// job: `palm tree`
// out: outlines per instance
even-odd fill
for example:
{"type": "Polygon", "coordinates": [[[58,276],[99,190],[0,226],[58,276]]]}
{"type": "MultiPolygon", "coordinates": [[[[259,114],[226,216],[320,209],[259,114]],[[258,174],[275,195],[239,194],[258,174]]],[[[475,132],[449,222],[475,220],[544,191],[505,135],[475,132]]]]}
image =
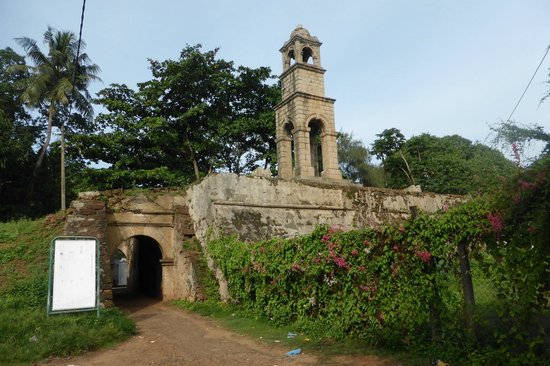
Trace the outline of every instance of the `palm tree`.
{"type": "MultiPolygon", "coordinates": [[[[47,125],[45,138],[39,152],[30,183],[28,198],[32,196],[37,176],[50,142],[53,124],[58,116],[58,112],[64,108],[73,108],[83,116],[85,121],[89,122],[93,117],[93,109],[91,103],[91,97],[87,89],[91,81],[100,81],[98,74],[101,70],[96,64],[92,64],[86,53],[78,54],[78,41],[74,33],[67,31],[57,31],[49,26],[44,35],[44,42],[48,48],[48,54],[44,54],[38,46],[36,41],[27,37],[15,38],[19,45],[23,47],[27,55],[33,62],[34,66],[20,65],[14,66],[14,72],[23,69],[29,71],[29,76],[26,80],[26,86],[21,98],[31,107],[42,108],[47,111],[47,125]]],[[[61,121],[60,126],[63,135],[65,124],[61,121]]],[[[85,45],[82,41],[80,46],[82,49],[85,45]]],[[[62,192],[62,201],[64,201],[64,192],[62,192]]],[[[62,160],[64,157],[64,151],[62,151],[62,160]]]]}

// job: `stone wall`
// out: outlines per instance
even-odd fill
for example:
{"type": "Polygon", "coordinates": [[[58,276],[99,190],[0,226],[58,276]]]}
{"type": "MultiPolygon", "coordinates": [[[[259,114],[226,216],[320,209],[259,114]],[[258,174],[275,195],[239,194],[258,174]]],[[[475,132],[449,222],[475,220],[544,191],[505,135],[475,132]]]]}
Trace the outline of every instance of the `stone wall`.
{"type": "Polygon", "coordinates": [[[465,198],[461,196],[373,188],[347,184],[328,183],[318,180],[287,181],[267,178],[238,176],[233,174],[220,174],[209,176],[199,184],[192,187],[187,191],[190,213],[195,225],[195,232],[200,241],[205,243],[208,233],[213,231],[219,234],[238,234],[241,239],[253,241],[276,237],[292,237],[310,233],[319,224],[337,225],[349,229],[367,227],[376,227],[386,222],[399,222],[410,216],[412,210],[433,213],[445,208],[464,202],[465,198]]]}
{"type": "MultiPolygon", "coordinates": [[[[141,236],[152,238],[157,242],[162,253],[162,290],[163,300],[182,298],[193,300],[202,298],[204,294],[199,281],[197,260],[201,253],[187,244],[198,238],[203,250],[210,234],[229,235],[236,234],[243,240],[255,241],[276,237],[291,237],[308,234],[319,224],[335,225],[348,229],[367,227],[376,227],[386,222],[399,222],[409,217],[414,210],[430,213],[461,203],[466,199],[460,196],[370,188],[350,184],[328,183],[319,179],[292,181],[261,177],[247,177],[230,174],[213,174],[186,190],[151,190],[138,193],[126,193],[122,191],[94,192],[81,193],[78,199],[72,202],[65,229],[65,235],[83,235],[96,237],[100,240],[102,300],[106,305],[112,301],[111,256],[119,247],[127,252],[131,246],[129,241],[141,236]]],[[[210,261],[209,266],[214,270],[219,281],[222,298],[227,298],[227,286],[220,271],[210,261]]]]}
{"type": "Polygon", "coordinates": [[[106,237],[107,225],[107,215],[106,204],[99,192],[84,192],[79,194],[79,198],[71,203],[70,211],[64,229],[64,235],[69,236],[89,236],[97,238],[100,243],[100,273],[101,290],[100,294],[101,302],[106,305],[112,304],[112,281],[110,261],[109,248],[106,237]]]}

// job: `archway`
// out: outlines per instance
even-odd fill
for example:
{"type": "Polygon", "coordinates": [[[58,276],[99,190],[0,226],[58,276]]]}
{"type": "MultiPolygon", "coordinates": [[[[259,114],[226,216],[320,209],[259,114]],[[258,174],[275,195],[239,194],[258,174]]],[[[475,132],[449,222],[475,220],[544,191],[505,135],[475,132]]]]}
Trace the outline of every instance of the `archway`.
{"type": "Polygon", "coordinates": [[[158,242],[149,236],[139,235],[132,237],[121,243],[111,258],[113,281],[113,285],[120,285],[117,287],[113,287],[113,294],[115,302],[123,298],[121,295],[127,294],[131,298],[136,295],[162,300],[162,268],[161,261],[163,256],[158,242]],[[126,286],[121,286],[120,267],[116,263],[124,261],[120,258],[126,258],[127,274],[126,286]]]}
{"type": "Polygon", "coordinates": [[[137,258],[135,258],[137,270],[137,279],[136,288],[140,294],[153,298],[162,299],[162,293],[161,289],[162,281],[162,268],[160,260],[162,259],[162,254],[158,243],[153,239],[147,236],[137,236],[136,238],[137,242],[135,246],[135,256],[137,253],[137,258]]]}
{"type": "Polygon", "coordinates": [[[293,122],[289,120],[284,126],[284,133],[286,138],[290,139],[290,148],[291,164],[293,171],[296,165],[295,146],[294,137],[293,133],[294,127],[293,122]]]}
{"type": "Polygon", "coordinates": [[[310,147],[311,163],[314,170],[314,174],[316,177],[320,177],[323,170],[323,161],[322,146],[321,135],[323,131],[323,122],[318,119],[314,119],[309,122],[308,126],[310,129],[310,147]]]}

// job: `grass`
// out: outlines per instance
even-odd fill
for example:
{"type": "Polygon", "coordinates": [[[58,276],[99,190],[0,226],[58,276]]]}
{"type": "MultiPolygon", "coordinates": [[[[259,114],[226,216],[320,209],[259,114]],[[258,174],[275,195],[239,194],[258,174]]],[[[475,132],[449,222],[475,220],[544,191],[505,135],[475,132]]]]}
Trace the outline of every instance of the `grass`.
{"type": "Polygon", "coordinates": [[[0,223],[0,365],[24,365],[54,356],[68,356],[103,347],[110,346],[132,334],[135,330],[134,324],[116,309],[102,309],[99,319],[94,312],[47,316],[46,308],[48,285],[49,253],[50,242],[56,236],[60,235],[64,221],[61,216],[49,216],[48,218],[33,221],[27,220],[0,223]]]}
{"type": "Polygon", "coordinates": [[[277,344],[283,346],[289,351],[300,347],[304,353],[315,353],[321,365],[329,363],[332,356],[349,355],[373,355],[385,358],[390,358],[403,365],[412,366],[428,365],[429,360],[413,355],[384,350],[370,348],[358,339],[350,339],[338,340],[323,338],[316,338],[298,331],[291,325],[283,327],[277,326],[268,320],[257,316],[241,309],[235,305],[209,300],[202,302],[191,302],[183,300],[177,300],[172,303],[178,308],[191,311],[216,320],[220,325],[237,333],[267,344],[277,344]],[[296,333],[295,337],[288,338],[288,333],[296,333]]]}

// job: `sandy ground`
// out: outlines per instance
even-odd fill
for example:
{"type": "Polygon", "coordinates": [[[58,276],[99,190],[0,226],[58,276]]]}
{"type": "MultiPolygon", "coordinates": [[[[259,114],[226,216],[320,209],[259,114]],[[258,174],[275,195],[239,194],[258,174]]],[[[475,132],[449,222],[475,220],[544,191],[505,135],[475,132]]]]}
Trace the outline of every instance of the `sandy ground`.
{"type": "Polygon", "coordinates": [[[136,321],[138,333],[130,339],[112,348],[89,353],[80,356],[62,359],[51,359],[38,365],[59,366],[96,366],[129,365],[133,366],[146,365],[188,365],[223,366],[260,365],[273,366],[296,365],[355,365],[378,366],[398,366],[393,362],[369,356],[354,357],[342,356],[321,363],[314,354],[303,353],[297,356],[290,356],[286,354],[289,350],[277,344],[266,344],[232,332],[218,326],[214,320],[192,313],[183,311],[161,302],[143,301],[136,304],[124,306],[124,310],[136,321]]]}

